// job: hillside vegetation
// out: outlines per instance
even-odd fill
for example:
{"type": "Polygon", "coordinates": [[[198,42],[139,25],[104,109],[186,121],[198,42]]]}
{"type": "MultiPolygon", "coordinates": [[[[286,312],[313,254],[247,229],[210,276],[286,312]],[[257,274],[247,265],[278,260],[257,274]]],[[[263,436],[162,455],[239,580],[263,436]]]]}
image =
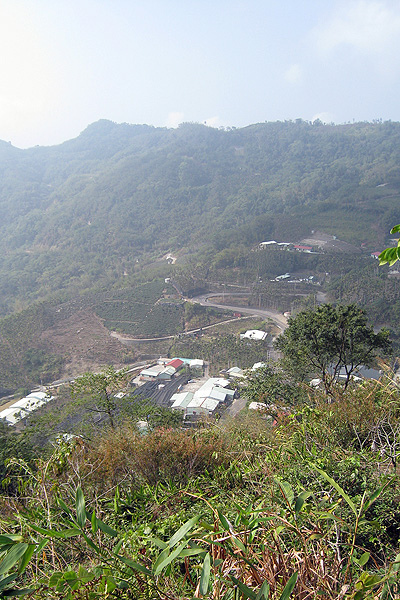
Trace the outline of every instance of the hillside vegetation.
{"type": "Polygon", "coordinates": [[[277,405],[271,415],[249,415],[215,425],[205,422],[196,432],[170,428],[156,428],[146,436],[139,435],[132,421],[113,429],[93,430],[89,438],[56,443],[50,453],[34,458],[28,432],[17,442],[9,431],[2,432],[2,456],[12,456],[1,498],[0,585],[6,597],[14,593],[36,599],[59,598],[105,598],[190,600],[194,598],[212,598],[218,600],[272,600],[317,598],[352,600],[398,598],[399,545],[399,390],[388,380],[350,387],[330,404],[316,391],[304,389],[307,402],[293,407],[291,415],[277,405]]]}
{"type": "Polygon", "coordinates": [[[241,129],[217,130],[189,122],[174,130],[137,125],[118,124],[103,120],[89,126],[78,138],[53,147],[21,150],[0,142],[0,385],[2,393],[111,363],[118,365],[138,357],[138,351],[121,347],[110,331],[141,338],[175,335],[191,327],[201,327],[217,320],[209,311],[190,316],[180,297],[211,289],[225,291],[220,282],[244,286],[243,306],[268,307],[284,312],[316,300],[320,290],[334,300],[359,303],[368,309],[375,326],[388,325],[394,338],[399,338],[399,280],[387,278],[388,268],[377,271],[369,252],[383,249],[391,226],[400,220],[399,206],[400,180],[400,123],[360,123],[338,126],[296,121],[257,124],[241,129]],[[339,250],[308,255],[271,248],[255,251],[259,242],[271,239],[297,243],[312,236],[312,230],[341,239],[339,250]],[[289,284],[270,280],[286,272],[315,277],[315,282],[289,284]],[[175,288],[163,282],[171,280],[175,288]]]}
{"type": "Polygon", "coordinates": [[[130,277],[152,256],[161,256],[164,252],[185,253],[213,248],[213,252],[225,250],[239,241],[247,247],[271,237],[295,242],[313,229],[322,229],[354,244],[369,240],[373,246],[381,244],[391,225],[398,221],[400,124],[389,122],[331,126],[300,121],[252,125],[243,129],[217,130],[194,124],[185,124],[175,130],[100,121],[88,127],[78,138],[54,147],[20,150],[2,142],[0,149],[0,314],[6,314],[29,303],[55,294],[71,296],[91,288],[104,288],[130,277]]]}

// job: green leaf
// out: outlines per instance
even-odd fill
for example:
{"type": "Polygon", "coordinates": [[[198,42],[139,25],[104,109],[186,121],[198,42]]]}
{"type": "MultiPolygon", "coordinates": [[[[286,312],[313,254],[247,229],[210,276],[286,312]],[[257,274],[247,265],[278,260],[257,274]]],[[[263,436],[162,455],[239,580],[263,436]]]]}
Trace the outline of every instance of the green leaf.
{"type": "Polygon", "coordinates": [[[209,586],[210,574],[211,564],[210,555],[211,554],[207,553],[204,559],[203,564],[200,580],[200,586],[199,588],[200,594],[205,595],[207,594],[209,586]]]}
{"type": "Polygon", "coordinates": [[[111,593],[115,590],[117,586],[115,581],[113,577],[109,576],[106,581],[106,593],[111,593]]]}
{"type": "Polygon", "coordinates": [[[51,538],[59,538],[64,539],[65,537],[63,532],[59,532],[55,530],[51,530],[42,528],[35,525],[30,524],[31,529],[41,534],[51,538]]]}
{"type": "Polygon", "coordinates": [[[113,549],[113,553],[116,554],[119,552],[123,544],[124,540],[122,539],[120,540],[119,540],[113,549]]]}
{"type": "Polygon", "coordinates": [[[246,552],[246,548],[242,542],[241,540],[234,536],[232,536],[231,539],[234,545],[238,548],[244,553],[246,552]]]}
{"type": "Polygon", "coordinates": [[[82,536],[85,540],[89,547],[91,547],[97,554],[101,555],[101,551],[99,547],[82,531],[81,530],[81,534],[82,536]]]}
{"type": "Polygon", "coordinates": [[[6,545],[13,544],[17,542],[21,542],[23,541],[23,537],[22,536],[2,535],[0,535],[0,545],[6,545]]]}
{"type": "Polygon", "coordinates": [[[342,497],[344,499],[355,515],[357,518],[357,510],[354,503],[353,502],[350,498],[337,482],[335,481],[324,471],[315,466],[314,465],[315,470],[321,474],[336,490],[342,497]]]}
{"type": "Polygon", "coordinates": [[[0,598],[1,596],[1,590],[5,588],[7,586],[18,577],[18,573],[14,573],[14,574],[8,576],[3,579],[0,579],[0,598]]]}
{"type": "Polygon", "coordinates": [[[92,532],[94,534],[97,532],[98,528],[98,523],[96,515],[94,509],[90,519],[91,520],[92,532]]]}
{"type": "Polygon", "coordinates": [[[256,600],[268,600],[269,598],[270,587],[266,580],[262,585],[258,593],[257,592],[256,600]]]}
{"type": "Polygon", "coordinates": [[[214,525],[212,525],[208,523],[205,521],[200,521],[199,525],[204,529],[211,532],[214,532],[215,528],[214,525]]]}
{"type": "Polygon", "coordinates": [[[131,587],[130,583],[129,582],[124,580],[120,580],[118,584],[118,588],[121,589],[130,589],[131,587]]]}
{"type": "Polygon", "coordinates": [[[70,589],[75,591],[76,590],[81,586],[81,583],[75,571],[69,570],[71,571],[67,571],[63,574],[63,578],[66,582],[70,589]]]}
{"type": "Polygon", "coordinates": [[[85,525],[87,517],[86,514],[85,501],[82,489],[79,486],[76,491],[76,504],[77,522],[82,529],[85,525]]]}
{"type": "Polygon", "coordinates": [[[97,519],[97,524],[99,529],[112,537],[116,537],[119,535],[118,534],[115,530],[110,527],[105,523],[99,519],[97,519]]]}
{"type": "Polygon", "coordinates": [[[296,584],[298,576],[298,572],[295,572],[290,578],[287,583],[280,597],[280,600],[288,600],[296,584]]]}
{"type": "Polygon", "coordinates": [[[2,597],[4,598],[9,597],[15,597],[24,596],[30,594],[31,594],[35,591],[34,588],[24,588],[22,589],[14,589],[6,590],[2,593],[2,597]]]}
{"type": "Polygon", "coordinates": [[[168,544],[165,542],[156,537],[151,536],[147,539],[152,542],[159,548],[162,550],[163,550],[168,547],[168,544]]]}
{"type": "Polygon", "coordinates": [[[31,559],[34,553],[36,548],[35,544],[29,544],[28,548],[27,549],[22,558],[18,571],[19,573],[23,573],[24,572],[26,567],[31,559]]]}
{"type": "Polygon", "coordinates": [[[9,572],[10,570],[19,560],[22,557],[29,547],[29,545],[25,543],[21,543],[14,546],[6,555],[6,556],[0,564],[0,575],[2,575],[9,572]]]}
{"type": "Polygon", "coordinates": [[[206,549],[199,547],[193,547],[188,549],[184,549],[181,553],[180,557],[185,557],[201,555],[206,553],[206,549]]]}
{"type": "Polygon", "coordinates": [[[152,572],[143,565],[142,565],[127,558],[119,555],[117,555],[117,558],[122,562],[128,566],[135,571],[137,571],[143,573],[147,575],[152,575],[152,572]]]}
{"type": "Polygon", "coordinates": [[[199,519],[199,516],[195,516],[188,520],[171,538],[168,543],[169,548],[173,548],[177,543],[179,543],[182,538],[192,529],[199,519]]]}
{"type": "Polygon", "coordinates": [[[232,580],[242,593],[245,597],[251,600],[256,600],[257,596],[257,594],[243,583],[241,582],[232,575],[230,576],[232,580]]]}
{"type": "Polygon", "coordinates": [[[289,507],[292,507],[294,500],[294,494],[292,488],[288,482],[282,481],[275,479],[275,481],[279,487],[281,492],[289,507]]]}
{"type": "Polygon", "coordinates": [[[47,539],[43,539],[38,545],[35,550],[35,554],[40,554],[40,553],[44,547],[48,544],[49,540],[47,539]]]}
{"type": "Polygon", "coordinates": [[[69,528],[71,529],[67,529],[62,532],[61,532],[63,537],[66,539],[80,535],[81,535],[82,532],[79,529],[75,528],[69,528]]]}
{"type": "Polygon", "coordinates": [[[93,580],[95,576],[93,573],[89,572],[86,568],[81,565],[79,565],[78,572],[78,576],[80,580],[84,583],[88,583],[88,582],[93,580]]]}
{"type": "Polygon", "coordinates": [[[169,556],[170,552],[170,550],[168,546],[166,548],[162,550],[160,554],[158,556],[153,565],[153,570],[157,568],[159,564],[161,564],[165,559],[165,558],[169,556]]]}
{"type": "Polygon", "coordinates": [[[71,512],[67,505],[64,502],[61,498],[58,498],[57,501],[58,505],[62,508],[63,511],[67,513],[70,518],[71,516],[71,512]]]}
{"type": "Polygon", "coordinates": [[[366,553],[363,553],[358,561],[357,561],[360,566],[363,567],[368,561],[370,557],[370,553],[368,552],[364,552],[366,553]]]}
{"type": "Polygon", "coordinates": [[[299,513],[303,507],[304,504],[308,497],[312,495],[312,491],[305,491],[301,493],[300,493],[296,500],[295,505],[295,513],[299,515],[299,513]]]}
{"type": "MultiPolygon", "coordinates": [[[[164,557],[162,561],[158,562],[158,558],[154,566],[154,573],[156,576],[160,574],[163,569],[167,566],[180,555],[181,551],[186,547],[187,543],[185,540],[184,542],[173,550],[169,555],[164,557]]],[[[160,556],[165,552],[164,550],[160,556]]]]}
{"type": "Polygon", "coordinates": [[[392,484],[396,477],[392,477],[392,478],[385,483],[385,484],[380,487],[373,493],[371,495],[365,503],[363,512],[365,513],[375,501],[383,492],[390,484],[392,484]]]}
{"type": "Polygon", "coordinates": [[[59,581],[63,576],[63,573],[61,572],[55,572],[50,576],[48,584],[50,588],[56,586],[59,581]]]}
{"type": "Polygon", "coordinates": [[[220,510],[218,510],[218,515],[222,526],[225,531],[230,531],[231,529],[228,519],[224,516],[220,510]]]}

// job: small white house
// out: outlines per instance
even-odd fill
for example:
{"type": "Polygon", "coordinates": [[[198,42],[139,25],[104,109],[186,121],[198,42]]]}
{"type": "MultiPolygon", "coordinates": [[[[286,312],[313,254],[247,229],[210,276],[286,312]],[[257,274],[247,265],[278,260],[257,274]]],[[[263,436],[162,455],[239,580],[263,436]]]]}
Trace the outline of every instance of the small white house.
{"type": "Polygon", "coordinates": [[[240,334],[240,338],[243,339],[248,339],[253,340],[262,341],[266,339],[268,335],[268,333],[260,330],[249,330],[244,333],[245,334],[240,334]]]}
{"type": "Polygon", "coordinates": [[[236,378],[243,378],[245,377],[244,372],[241,368],[237,367],[233,367],[229,369],[228,368],[227,374],[229,377],[236,378]]]}
{"type": "Polygon", "coordinates": [[[255,362],[251,369],[253,371],[255,371],[259,369],[263,368],[267,366],[267,364],[263,362],[257,362],[256,364],[255,362]]]}
{"type": "Polygon", "coordinates": [[[249,405],[249,410],[265,411],[267,409],[267,405],[263,403],[259,402],[251,402],[249,405]]]}

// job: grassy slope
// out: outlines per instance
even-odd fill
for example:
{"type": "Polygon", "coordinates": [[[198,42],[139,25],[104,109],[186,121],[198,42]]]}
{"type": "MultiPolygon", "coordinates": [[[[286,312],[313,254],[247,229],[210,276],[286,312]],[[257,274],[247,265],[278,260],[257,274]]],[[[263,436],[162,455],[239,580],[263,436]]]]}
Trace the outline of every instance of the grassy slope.
{"type": "Polygon", "coordinates": [[[157,430],[147,436],[137,436],[130,426],[93,436],[93,442],[77,440],[71,445],[58,445],[46,466],[46,493],[43,479],[20,473],[25,489],[18,505],[18,523],[11,498],[2,497],[8,507],[1,521],[2,532],[19,532],[22,519],[26,539],[37,544],[43,537],[31,529],[31,525],[62,531],[69,529],[68,539],[53,538],[52,553],[42,552],[28,567],[24,585],[40,585],[36,597],[56,596],[56,582],[62,597],[68,587],[66,571],[81,573],[75,578],[81,593],[96,591],[99,598],[107,597],[102,584],[126,580],[130,591],[120,590],[120,597],[192,599],[203,572],[203,597],[230,598],[239,579],[242,590],[258,591],[265,580],[270,584],[271,600],[279,598],[290,577],[297,572],[297,582],[292,597],[299,600],[310,593],[337,600],[345,584],[348,599],[358,590],[358,598],[380,598],[398,548],[400,515],[398,507],[399,481],[388,451],[394,437],[376,437],[378,453],[371,448],[372,432],[398,426],[398,389],[371,383],[347,392],[341,401],[328,405],[314,394],[311,404],[298,409],[296,417],[289,417],[278,410],[275,414],[276,423],[251,414],[192,433],[166,429],[157,430]],[[89,515],[95,514],[109,525],[97,531],[82,512],[81,486],[89,515]],[[204,557],[209,551],[211,559],[210,576],[204,586],[204,557]],[[120,539],[118,555],[134,562],[132,570],[111,551],[120,539]],[[58,496],[70,507],[69,514],[55,501],[58,496]],[[187,521],[187,528],[173,539],[172,535],[187,521]],[[171,555],[171,566],[160,564],[165,556],[171,555]],[[193,552],[184,558],[179,552],[191,547],[193,552]],[[56,557],[57,568],[52,565],[51,556],[56,557]],[[182,543],[175,556],[169,554],[182,543]],[[166,543],[170,548],[160,558],[166,543]],[[37,566],[42,580],[38,583],[37,566]],[[193,548],[201,548],[200,556],[193,548]],[[72,520],[76,531],[71,531],[72,520]]]}

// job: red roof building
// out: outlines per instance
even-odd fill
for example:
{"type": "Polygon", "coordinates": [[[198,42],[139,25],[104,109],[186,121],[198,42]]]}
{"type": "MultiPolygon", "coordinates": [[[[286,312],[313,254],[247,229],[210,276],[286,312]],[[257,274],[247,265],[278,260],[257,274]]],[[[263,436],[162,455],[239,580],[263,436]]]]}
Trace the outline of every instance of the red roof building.
{"type": "Polygon", "coordinates": [[[312,250],[312,246],[296,245],[294,245],[294,249],[304,251],[310,251],[312,250]]]}
{"type": "Polygon", "coordinates": [[[184,363],[182,360],[176,358],[169,362],[166,366],[168,367],[170,366],[176,369],[177,370],[181,368],[184,363]]]}

